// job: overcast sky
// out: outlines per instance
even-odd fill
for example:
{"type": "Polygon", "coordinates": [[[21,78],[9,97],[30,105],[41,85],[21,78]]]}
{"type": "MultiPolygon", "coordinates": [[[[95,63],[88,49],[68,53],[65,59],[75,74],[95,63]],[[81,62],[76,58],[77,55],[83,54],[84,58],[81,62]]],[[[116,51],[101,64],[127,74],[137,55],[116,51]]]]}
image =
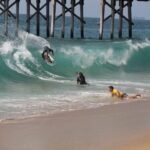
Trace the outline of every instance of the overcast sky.
{"type": "MultiPolygon", "coordinates": [[[[134,0],[133,7],[133,17],[143,17],[150,20],[150,2],[138,2],[135,0],[134,0]]],[[[84,12],[86,17],[99,17],[100,13],[100,0],[85,0],[85,7],[84,12]]],[[[26,11],[26,9],[25,0],[23,1],[21,1],[21,13],[25,13],[26,11]]],[[[60,9],[58,5],[57,13],[59,13],[61,9],[60,9]]],[[[107,9],[107,13],[109,13],[109,9],[107,7],[106,11],[107,9]]],[[[76,11],[78,12],[79,10],[77,7],[76,11]]],[[[66,1],[70,2],[70,0],[68,0],[66,1]]],[[[41,0],[42,3],[43,0],[41,0]]],[[[36,0],[32,0],[34,1],[36,0]]]]}

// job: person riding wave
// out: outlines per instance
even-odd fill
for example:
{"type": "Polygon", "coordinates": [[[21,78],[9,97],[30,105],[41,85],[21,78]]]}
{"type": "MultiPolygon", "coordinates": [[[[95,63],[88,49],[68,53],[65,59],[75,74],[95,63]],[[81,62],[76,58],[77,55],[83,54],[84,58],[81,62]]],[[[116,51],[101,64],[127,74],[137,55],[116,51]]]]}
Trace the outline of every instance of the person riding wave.
{"type": "Polygon", "coordinates": [[[53,49],[52,49],[47,46],[45,46],[43,51],[42,54],[41,54],[43,59],[48,62],[53,63],[53,62],[48,54],[51,52],[54,56],[54,52],[53,49]]]}

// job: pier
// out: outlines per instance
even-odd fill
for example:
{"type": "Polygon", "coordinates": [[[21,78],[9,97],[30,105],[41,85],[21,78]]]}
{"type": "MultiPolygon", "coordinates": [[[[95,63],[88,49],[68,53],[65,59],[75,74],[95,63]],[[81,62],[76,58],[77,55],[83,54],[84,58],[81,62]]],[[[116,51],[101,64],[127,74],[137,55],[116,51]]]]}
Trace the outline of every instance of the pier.
{"type": "MultiPolygon", "coordinates": [[[[40,36],[40,30],[41,18],[45,21],[46,25],[46,29],[45,33],[47,37],[55,37],[55,25],[57,20],[61,18],[61,25],[60,23],[61,30],[60,37],[65,39],[66,13],[70,13],[70,38],[72,39],[74,38],[74,34],[75,18],[79,21],[80,25],[79,32],[80,30],[80,36],[81,38],[85,38],[84,33],[84,27],[86,23],[85,19],[84,18],[84,5],[86,2],[86,0],[29,0],[24,0],[25,1],[26,5],[26,31],[30,33],[32,24],[31,23],[32,20],[35,19],[36,32],[35,32],[37,36],[40,36]],[[61,6],[61,13],[57,15],[56,14],[58,4],[60,8],[61,6]],[[79,7],[79,11],[77,14],[76,11],[76,7],[79,7]],[[70,5],[69,7],[67,4],[68,1],[69,1],[70,5]]],[[[123,38],[123,21],[126,21],[128,25],[128,38],[132,38],[132,30],[134,23],[132,17],[132,8],[133,2],[134,0],[99,0],[100,10],[100,12],[99,17],[100,15],[99,24],[99,38],[100,40],[104,39],[104,33],[105,23],[109,18],[110,20],[110,39],[114,39],[115,16],[118,15],[119,24],[118,27],[118,38],[121,39],[123,38]],[[106,8],[107,6],[110,10],[110,14],[106,17],[106,8]],[[124,15],[124,10],[127,9],[127,14],[129,15],[124,15]]],[[[9,33],[9,19],[10,17],[14,19],[15,21],[15,33],[17,37],[19,29],[20,21],[19,23],[20,13],[21,15],[20,7],[22,0],[0,0],[0,16],[4,15],[3,20],[4,21],[0,23],[4,25],[4,34],[7,36],[9,33]],[[15,8],[15,13],[14,11],[15,8]]],[[[138,1],[145,2],[150,0],[136,0],[134,1],[138,1]]]]}

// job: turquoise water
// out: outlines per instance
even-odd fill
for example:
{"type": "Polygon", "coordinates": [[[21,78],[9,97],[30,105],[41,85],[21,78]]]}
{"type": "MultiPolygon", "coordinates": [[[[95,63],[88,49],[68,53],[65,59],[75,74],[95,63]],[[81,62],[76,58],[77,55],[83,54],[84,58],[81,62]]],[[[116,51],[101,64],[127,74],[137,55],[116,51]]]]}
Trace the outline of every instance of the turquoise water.
{"type": "MultiPolygon", "coordinates": [[[[149,34],[150,30],[150,21],[135,21],[139,23],[134,28],[134,40],[116,40],[112,41],[108,40],[103,41],[95,40],[98,35],[97,19],[93,19],[87,18],[88,24],[85,29],[85,32],[87,39],[84,40],[78,39],[78,32],[76,32],[76,39],[72,40],[68,39],[60,39],[59,34],[60,30],[57,24],[56,38],[44,38],[44,24],[42,24],[42,29],[43,37],[38,37],[32,34],[29,34],[23,31],[24,26],[23,21],[18,38],[13,37],[13,33],[7,38],[1,34],[0,39],[0,92],[0,119],[12,119],[29,117],[55,113],[63,111],[91,108],[111,104],[119,102],[111,99],[107,89],[108,85],[112,85],[120,90],[130,94],[139,93],[145,96],[150,96],[149,92],[150,88],[150,40],[149,34]],[[41,57],[41,53],[44,46],[49,46],[54,49],[55,53],[54,57],[55,61],[55,65],[51,66],[44,62],[41,57]],[[76,86],[76,72],[81,71],[85,74],[86,79],[89,84],[88,86],[76,86]],[[144,28],[142,32],[140,28],[144,28]]],[[[109,28],[109,21],[106,27],[106,39],[108,38],[109,28]]],[[[35,27],[33,23],[32,30],[34,32],[35,27]]],[[[9,31],[13,31],[14,24],[9,31]]],[[[69,27],[66,27],[67,32],[69,33],[69,27]]],[[[125,27],[124,34],[127,35],[125,27]]],[[[76,29],[77,31],[78,24],[76,24],[76,29]]]]}

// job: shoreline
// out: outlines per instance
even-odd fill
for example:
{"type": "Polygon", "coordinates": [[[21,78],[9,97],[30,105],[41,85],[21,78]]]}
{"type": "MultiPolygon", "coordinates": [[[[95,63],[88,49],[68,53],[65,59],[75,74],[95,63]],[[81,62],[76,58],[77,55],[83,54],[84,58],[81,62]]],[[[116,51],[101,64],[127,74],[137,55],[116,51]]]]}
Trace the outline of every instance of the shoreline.
{"type": "Polygon", "coordinates": [[[100,104],[102,105],[98,104],[97,108],[96,106],[87,108],[74,109],[70,110],[59,111],[46,113],[41,113],[34,116],[29,115],[28,117],[20,117],[16,118],[18,117],[15,118],[11,117],[13,118],[2,119],[0,120],[0,124],[3,123],[7,123],[18,122],[28,120],[32,120],[40,118],[44,118],[51,117],[59,115],[62,115],[67,113],[68,115],[68,113],[81,112],[88,111],[103,109],[104,106],[104,108],[106,107],[110,107],[116,105],[122,105],[130,103],[135,103],[139,101],[148,101],[148,97],[147,99],[143,98],[139,98],[141,99],[135,99],[131,100],[133,99],[129,100],[131,99],[119,100],[118,99],[114,102],[109,104],[100,104]]]}
{"type": "Polygon", "coordinates": [[[0,149],[7,150],[46,150],[50,149],[59,150],[59,149],[64,150],[99,150],[97,149],[106,150],[130,150],[131,148],[137,150],[145,150],[150,149],[150,144],[148,143],[150,138],[150,120],[149,116],[150,112],[150,100],[140,100],[127,103],[122,103],[115,105],[107,105],[100,108],[82,110],[67,112],[41,117],[30,118],[21,120],[8,120],[4,122],[0,122],[0,149]],[[142,147],[147,146],[143,149],[136,149],[137,145],[142,146],[142,147]]]}

